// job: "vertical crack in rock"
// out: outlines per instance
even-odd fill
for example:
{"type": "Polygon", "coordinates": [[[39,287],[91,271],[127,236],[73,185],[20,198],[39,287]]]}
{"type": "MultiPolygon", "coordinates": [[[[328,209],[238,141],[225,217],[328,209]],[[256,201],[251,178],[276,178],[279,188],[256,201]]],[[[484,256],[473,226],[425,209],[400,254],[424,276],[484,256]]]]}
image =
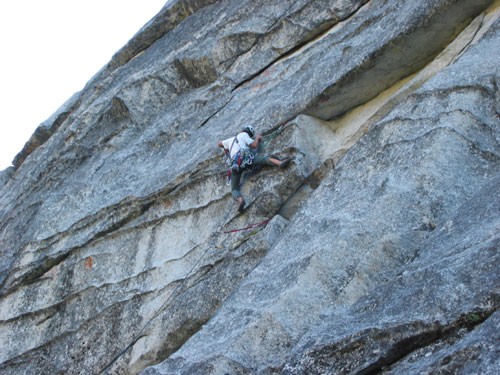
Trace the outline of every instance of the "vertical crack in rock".
{"type": "Polygon", "coordinates": [[[233,98],[233,96],[230,96],[228,100],[220,107],[214,112],[205,119],[199,126],[199,128],[203,127],[204,126],[210,121],[216,117],[231,101],[233,98]]]}

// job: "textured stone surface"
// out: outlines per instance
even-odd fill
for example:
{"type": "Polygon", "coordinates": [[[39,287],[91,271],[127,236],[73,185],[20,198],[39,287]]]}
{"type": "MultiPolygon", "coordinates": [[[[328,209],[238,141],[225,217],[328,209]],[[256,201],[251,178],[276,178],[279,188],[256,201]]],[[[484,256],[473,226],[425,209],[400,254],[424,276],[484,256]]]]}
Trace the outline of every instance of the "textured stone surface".
{"type": "Polygon", "coordinates": [[[66,120],[69,115],[79,104],[80,93],[76,93],[51,116],[48,119],[38,126],[34,133],[30,138],[21,151],[17,154],[12,163],[15,168],[18,168],[31,153],[49,139],[57,130],[62,123],[66,120]]]}
{"type": "Polygon", "coordinates": [[[498,340],[500,200],[499,51],[500,41],[500,1],[475,0],[391,1],[376,0],[300,1],[170,1],[87,85],[38,129],[11,169],[0,175],[0,373],[229,374],[428,373],[438,372],[498,374],[499,367],[498,340]],[[245,175],[242,191],[250,206],[239,216],[224,179],[225,166],[215,142],[237,132],[243,124],[251,124],[264,134],[265,153],[295,157],[288,169],[265,168],[245,175]]]}

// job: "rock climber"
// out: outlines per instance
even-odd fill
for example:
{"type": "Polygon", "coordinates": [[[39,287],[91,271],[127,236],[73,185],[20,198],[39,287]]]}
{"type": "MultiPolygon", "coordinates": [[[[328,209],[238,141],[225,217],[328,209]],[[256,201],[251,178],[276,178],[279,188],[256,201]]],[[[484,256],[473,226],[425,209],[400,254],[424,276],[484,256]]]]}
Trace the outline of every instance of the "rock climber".
{"type": "Polygon", "coordinates": [[[240,183],[242,172],[247,168],[251,166],[262,166],[266,165],[284,168],[290,163],[291,158],[287,158],[280,160],[274,157],[257,155],[263,138],[261,134],[255,135],[255,129],[251,126],[247,125],[234,137],[218,141],[218,147],[223,148],[225,153],[231,159],[231,189],[233,198],[238,202],[238,212],[242,213],[245,208],[245,201],[240,192],[240,183]]]}

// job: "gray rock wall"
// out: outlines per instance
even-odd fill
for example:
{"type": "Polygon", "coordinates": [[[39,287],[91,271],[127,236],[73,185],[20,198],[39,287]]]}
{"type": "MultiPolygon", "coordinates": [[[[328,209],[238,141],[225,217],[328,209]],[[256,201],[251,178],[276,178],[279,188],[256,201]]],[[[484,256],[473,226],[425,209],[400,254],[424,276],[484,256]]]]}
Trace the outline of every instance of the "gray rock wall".
{"type": "Polygon", "coordinates": [[[28,144],[13,170],[3,172],[0,199],[0,373],[170,374],[476,373],[499,373],[498,338],[500,134],[499,82],[500,2],[487,0],[379,1],[178,1],[169,2],[84,88],[44,124],[44,139],[28,144]],[[265,153],[295,158],[287,169],[266,167],[245,175],[242,189],[249,208],[240,216],[224,181],[225,165],[215,142],[235,134],[245,124],[253,125],[264,135],[265,153]]]}

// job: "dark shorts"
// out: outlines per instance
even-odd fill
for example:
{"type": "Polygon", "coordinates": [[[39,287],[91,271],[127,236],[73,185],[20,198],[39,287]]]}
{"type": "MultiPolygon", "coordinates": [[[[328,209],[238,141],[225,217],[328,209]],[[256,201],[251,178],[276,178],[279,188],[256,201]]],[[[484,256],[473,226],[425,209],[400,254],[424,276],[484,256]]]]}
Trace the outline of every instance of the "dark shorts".
{"type": "MultiPolygon", "coordinates": [[[[231,189],[232,195],[234,199],[239,199],[237,198],[241,197],[240,186],[241,176],[242,172],[232,172],[231,177],[231,189]]],[[[269,160],[269,156],[260,156],[256,155],[253,160],[252,165],[255,166],[259,166],[272,165],[272,164],[269,160]]]]}

